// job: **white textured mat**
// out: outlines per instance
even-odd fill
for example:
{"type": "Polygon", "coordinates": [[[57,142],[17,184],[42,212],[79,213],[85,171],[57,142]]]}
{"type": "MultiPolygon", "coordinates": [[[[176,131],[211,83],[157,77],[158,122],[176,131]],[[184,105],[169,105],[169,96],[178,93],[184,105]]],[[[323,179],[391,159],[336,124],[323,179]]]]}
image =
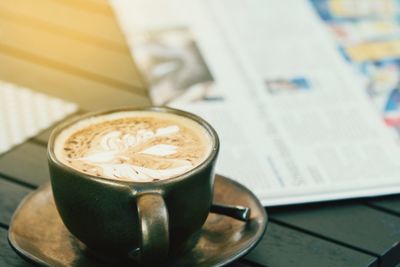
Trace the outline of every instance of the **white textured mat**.
{"type": "Polygon", "coordinates": [[[76,104],[69,102],[24,88],[13,84],[0,81],[0,154],[5,152],[14,146],[23,142],[27,139],[34,136],[41,131],[47,128],[57,121],[61,120],[78,109],[76,104]]]}

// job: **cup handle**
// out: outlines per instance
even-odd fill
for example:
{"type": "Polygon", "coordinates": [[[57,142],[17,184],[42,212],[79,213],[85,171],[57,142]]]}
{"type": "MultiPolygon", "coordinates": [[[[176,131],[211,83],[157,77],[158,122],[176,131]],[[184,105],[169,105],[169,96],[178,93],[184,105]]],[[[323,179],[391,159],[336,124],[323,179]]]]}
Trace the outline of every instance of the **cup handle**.
{"type": "Polygon", "coordinates": [[[137,197],[137,203],[138,215],[140,224],[141,238],[140,250],[138,253],[139,261],[143,263],[153,263],[165,261],[168,257],[169,245],[169,224],[168,213],[162,194],[150,192],[152,193],[145,193],[137,197]]]}

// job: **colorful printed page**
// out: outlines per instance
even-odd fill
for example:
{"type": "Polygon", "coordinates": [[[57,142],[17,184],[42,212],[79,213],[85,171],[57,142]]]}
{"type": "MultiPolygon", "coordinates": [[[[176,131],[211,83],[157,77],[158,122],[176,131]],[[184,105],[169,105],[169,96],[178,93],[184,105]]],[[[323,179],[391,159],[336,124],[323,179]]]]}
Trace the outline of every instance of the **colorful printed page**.
{"type": "Polygon", "coordinates": [[[0,154],[5,152],[17,145],[34,136],[45,129],[69,115],[77,111],[78,108],[76,104],[69,102],[37,92],[27,88],[22,87],[9,83],[0,81],[0,154]]]}

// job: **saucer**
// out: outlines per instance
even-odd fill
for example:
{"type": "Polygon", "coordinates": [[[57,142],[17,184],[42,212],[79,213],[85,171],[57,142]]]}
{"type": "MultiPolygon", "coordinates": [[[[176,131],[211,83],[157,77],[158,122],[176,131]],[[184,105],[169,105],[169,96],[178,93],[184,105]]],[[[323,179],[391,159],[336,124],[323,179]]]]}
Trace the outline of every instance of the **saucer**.
{"type": "MultiPolygon", "coordinates": [[[[215,180],[214,193],[214,203],[245,206],[251,208],[250,221],[244,222],[222,215],[210,213],[200,232],[200,236],[193,248],[177,258],[171,259],[165,264],[172,266],[222,266],[239,258],[253,248],[262,237],[265,231],[267,223],[267,215],[264,208],[252,192],[240,184],[227,178],[217,175],[215,180]]],[[[81,245],[75,240],[62,223],[54,203],[51,186],[47,183],[26,197],[18,207],[12,219],[8,236],[11,246],[22,256],[26,259],[42,266],[108,266],[105,262],[100,261],[81,249],[81,245]]]]}

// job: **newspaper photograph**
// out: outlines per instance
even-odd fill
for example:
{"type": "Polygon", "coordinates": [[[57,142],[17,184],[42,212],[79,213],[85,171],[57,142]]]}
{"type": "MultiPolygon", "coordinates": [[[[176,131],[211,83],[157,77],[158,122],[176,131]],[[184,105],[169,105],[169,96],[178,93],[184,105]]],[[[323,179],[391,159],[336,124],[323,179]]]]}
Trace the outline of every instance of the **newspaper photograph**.
{"type": "Polygon", "coordinates": [[[143,34],[135,38],[132,44],[135,58],[150,86],[150,95],[152,100],[155,105],[172,105],[180,103],[187,103],[199,101],[208,101],[223,100],[222,96],[217,94],[213,78],[198,48],[196,43],[187,27],[173,27],[175,28],[162,29],[143,32],[143,34]]]}

